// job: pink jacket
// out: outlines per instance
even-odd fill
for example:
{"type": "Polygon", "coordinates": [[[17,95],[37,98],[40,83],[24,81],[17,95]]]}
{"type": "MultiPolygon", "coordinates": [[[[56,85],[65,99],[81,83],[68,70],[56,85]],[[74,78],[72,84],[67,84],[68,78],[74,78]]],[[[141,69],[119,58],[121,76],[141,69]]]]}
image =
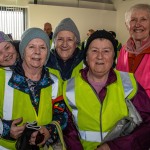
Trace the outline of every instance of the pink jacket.
{"type": "MultiPolygon", "coordinates": [[[[136,79],[143,87],[150,98],[150,53],[146,53],[148,54],[145,54],[142,60],[134,74],[135,74],[135,77],[136,79]]],[[[125,46],[123,46],[121,50],[120,51],[120,52],[117,62],[116,68],[117,70],[129,72],[128,58],[128,54],[129,52],[125,50],[125,46]]],[[[149,48],[150,50],[150,47],[149,48]]]]}

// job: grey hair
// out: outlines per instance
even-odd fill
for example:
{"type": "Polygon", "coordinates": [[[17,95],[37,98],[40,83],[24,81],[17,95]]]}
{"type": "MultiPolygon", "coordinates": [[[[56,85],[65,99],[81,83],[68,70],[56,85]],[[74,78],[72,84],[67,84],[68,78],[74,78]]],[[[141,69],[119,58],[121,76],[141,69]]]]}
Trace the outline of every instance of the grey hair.
{"type": "Polygon", "coordinates": [[[128,26],[130,20],[131,14],[134,10],[143,10],[148,12],[150,17],[150,5],[148,4],[137,4],[135,5],[134,5],[129,9],[125,12],[125,22],[128,26]]]}

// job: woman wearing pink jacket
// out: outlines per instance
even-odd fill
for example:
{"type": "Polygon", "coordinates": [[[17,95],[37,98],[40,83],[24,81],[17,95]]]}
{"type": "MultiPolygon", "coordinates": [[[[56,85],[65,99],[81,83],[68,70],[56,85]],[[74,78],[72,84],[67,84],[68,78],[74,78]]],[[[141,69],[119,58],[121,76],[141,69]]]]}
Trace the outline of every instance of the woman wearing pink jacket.
{"type": "Polygon", "coordinates": [[[133,6],[125,13],[125,21],[128,32],[129,30],[130,37],[126,43],[122,48],[118,57],[116,69],[121,71],[125,71],[129,72],[134,73],[136,80],[142,85],[149,97],[150,97],[150,5],[148,4],[137,4],[133,6]]]}

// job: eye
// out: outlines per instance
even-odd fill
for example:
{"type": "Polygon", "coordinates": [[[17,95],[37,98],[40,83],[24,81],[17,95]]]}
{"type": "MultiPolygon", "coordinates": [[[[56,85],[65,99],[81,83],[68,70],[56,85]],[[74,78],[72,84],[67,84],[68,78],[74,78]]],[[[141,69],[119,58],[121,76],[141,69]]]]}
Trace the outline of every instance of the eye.
{"type": "Polygon", "coordinates": [[[135,20],[137,19],[133,18],[129,21],[132,22],[137,21],[135,20]]]}
{"type": "Polygon", "coordinates": [[[28,49],[29,48],[31,49],[35,47],[33,45],[29,45],[28,49]]]}
{"type": "Polygon", "coordinates": [[[103,49],[102,52],[104,54],[109,54],[111,51],[111,49],[107,48],[105,49],[103,49]]]}
{"type": "Polygon", "coordinates": [[[91,49],[92,54],[93,53],[97,53],[99,51],[96,49],[91,49]]]}
{"type": "Polygon", "coordinates": [[[57,41],[63,41],[63,39],[61,38],[57,38],[57,41]]]}
{"type": "Polygon", "coordinates": [[[7,45],[5,48],[5,50],[8,50],[10,47],[10,45],[7,45]]]}
{"type": "Polygon", "coordinates": [[[74,41],[74,40],[70,38],[70,39],[67,40],[69,41],[74,41]]]}
{"type": "Polygon", "coordinates": [[[130,22],[134,22],[138,21],[138,18],[134,17],[131,17],[131,18],[130,22]]]}
{"type": "Polygon", "coordinates": [[[110,50],[108,49],[104,49],[105,54],[106,53],[110,52],[110,50]]]}
{"type": "Polygon", "coordinates": [[[141,21],[146,21],[148,19],[146,18],[141,18],[141,21]]]}
{"type": "Polygon", "coordinates": [[[48,47],[44,46],[39,47],[43,50],[47,50],[45,49],[48,47]]]}

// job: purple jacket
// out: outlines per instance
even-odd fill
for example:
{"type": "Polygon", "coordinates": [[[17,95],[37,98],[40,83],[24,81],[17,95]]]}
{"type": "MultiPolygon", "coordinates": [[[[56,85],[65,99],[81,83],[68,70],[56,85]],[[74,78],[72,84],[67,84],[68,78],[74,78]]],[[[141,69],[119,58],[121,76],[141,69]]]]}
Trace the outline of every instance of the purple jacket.
{"type": "MultiPolygon", "coordinates": [[[[133,99],[132,100],[133,104],[136,108],[137,110],[140,114],[143,120],[142,124],[134,130],[131,134],[126,136],[120,137],[112,141],[107,142],[111,150],[148,150],[150,147],[150,100],[148,96],[142,87],[138,84],[138,89],[137,93],[133,99]]],[[[102,103],[106,95],[107,91],[107,86],[113,83],[117,80],[115,72],[112,70],[111,69],[106,84],[106,85],[100,92],[98,96],[102,103]]],[[[85,69],[81,71],[82,76],[88,83],[87,77],[87,73],[88,69],[86,67],[85,69]]]]}
{"type": "Polygon", "coordinates": [[[68,115],[68,119],[67,126],[63,131],[64,140],[66,144],[67,148],[67,150],[83,150],[83,149],[82,145],[80,141],[79,134],[75,125],[73,122],[72,116],[73,117],[70,111],[68,110],[70,109],[67,109],[68,115]]]}

